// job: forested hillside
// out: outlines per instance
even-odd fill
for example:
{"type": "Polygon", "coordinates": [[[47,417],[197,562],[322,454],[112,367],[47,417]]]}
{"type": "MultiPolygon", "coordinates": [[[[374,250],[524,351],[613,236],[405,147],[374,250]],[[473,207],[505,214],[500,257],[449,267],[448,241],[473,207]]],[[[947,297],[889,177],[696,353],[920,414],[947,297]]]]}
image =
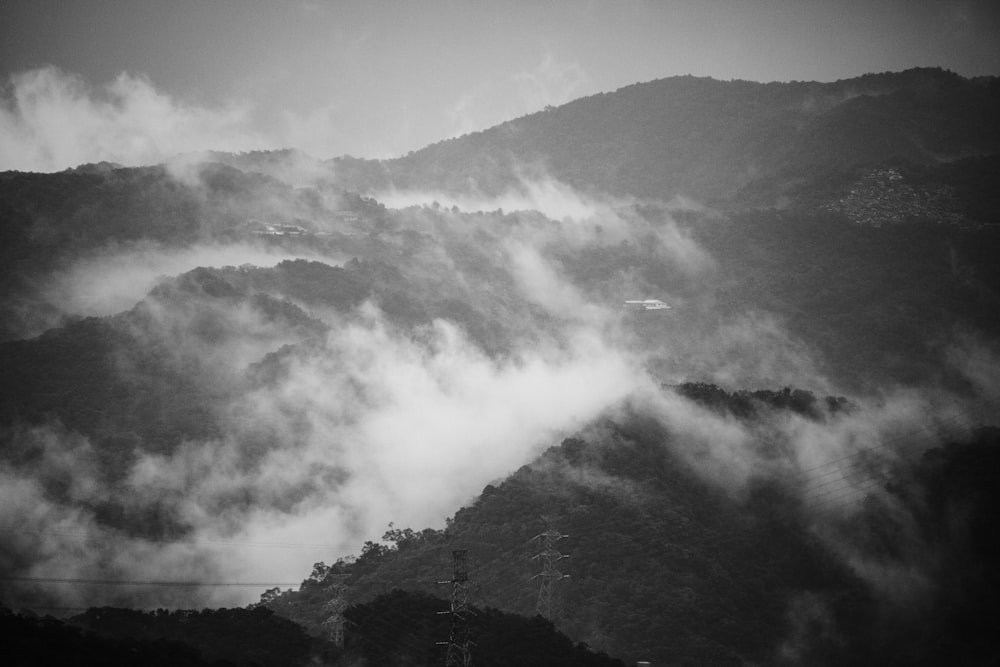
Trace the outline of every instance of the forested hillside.
{"type": "Polygon", "coordinates": [[[273,664],[284,641],[289,662],[412,664],[440,662],[446,609],[455,550],[467,551],[478,664],[882,664],[990,664],[997,541],[992,525],[1000,395],[1000,186],[997,82],[932,69],[872,75],[834,83],[758,83],[679,77],[635,85],[552,108],[391,160],[315,160],[295,151],[191,154],[156,166],[85,165],[56,174],[0,173],[0,603],[11,609],[93,609],[74,620],[102,638],[19,612],[2,618],[31,647],[54,637],[112,664],[161,649],[181,661],[273,664]],[[345,646],[330,653],[330,616],[346,602],[345,646]],[[217,626],[232,650],[216,654],[194,641],[217,626]],[[261,645],[244,638],[259,626],[261,645]]]}
{"type": "MultiPolygon", "coordinates": [[[[904,664],[975,664],[993,654],[983,630],[998,618],[987,600],[998,584],[991,563],[1000,548],[987,517],[999,500],[988,479],[999,470],[997,430],[982,431],[967,442],[926,450],[919,437],[901,445],[863,504],[853,486],[825,486],[831,469],[815,470],[819,489],[800,486],[804,480],[772,473],[790,453],[773,438],[754,441],[773,471],[760,468],[737,493],[704,481],[678,453],[681,443],[661,426],[634,414],[600,423],[579,438],[568,439],[501,483],[487,486],[471,505],[457,512],[443,531],[389,528],[381,543],[370,542],[358,558],[317,565],[299,591],[264,595],[267,606],[323,635],[327,601],[345,584],[349,600],[364,600],[379,592],[399,588],[441,593],[449,574],[452,549],[468,550],[470,588],[475,602],[525,614],[548,613],[569,636],[629,661],[647,659],[656,664],[851,664],[897,660],[904,664]],[[568,577],[555,583],[554,606],[537,610],[544,547],[539,535],[557,529],[558,571],[568,577]],[[908,568],[919,572],[920,586],[891,591],[857,569],[858,562],[903,574],[908,568]],[[975,619],[971,627],[961,628],[962,619],[975,619]],[[956,516],[968,517],[960,526],[952,523],[956,516]]],[[[727,392],[708,385],[688,385],[678,388],[718,415],[737,416],[747,427],[761,427],[794,413],[830,425],[856,410],[839,399],[820,400],[806,392],[727,392]]],[[[399,618],[396,627],[430,622],[427,612],[399,618]]]]}
{"type": "Polygon", "coordinates": [[[723,81],[687,76],[640,83],[519,118],[481,132],[434,144],[398,159],[381,162],[337,161],[338,174],[354,187],[460,191],[473,187],[492,195],[517,186],[523,174],[543,173],[583,190],[665,200],[679,194],[711,203],[750,201],[771,204],[795,189],[827,188],[858,170],[885,163],[927,165],[975,155],[990,155],[1000,149],[1000,132],[993,120],[1000,112],[1000,88],[995,78],[967,79],[941,69],[914,69],[903,72],[875,74],[829,83],[723,81]]]}

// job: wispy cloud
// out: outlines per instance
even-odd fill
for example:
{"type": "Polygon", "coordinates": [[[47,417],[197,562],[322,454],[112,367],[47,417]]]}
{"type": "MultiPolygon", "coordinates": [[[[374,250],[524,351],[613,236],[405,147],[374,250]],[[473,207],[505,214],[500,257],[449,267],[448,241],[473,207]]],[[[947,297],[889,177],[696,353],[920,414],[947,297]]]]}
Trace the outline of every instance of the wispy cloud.
{"type": "Polygon", "coordinates": [[[150,242],[111,249],[104,249],[77,259],[64,268],[48,277],[42,290],[42,297],[59,312],[66,315],[95,316],[111,315],[129,309],[147,294],[160,280],[189,271],[200,266],[236,266],[247,264],[258,266],[271,266],[283,260],[303,257],[316,258],[316,254],[302,251],[294,252],[243,243],[228,244],[210,243],[184,248],[167,248],[150,242]]]}
{"type": "MultiPolygon", "coordinates": [[[[959,434],[969,421],[967,407],[942,391],[897,392],[859,402],[861,410],[819,422],[781,414],[753,426],[710,411],[660,386],[686,380],[714,381],[732,388],[779,388],[785,384],[822,392],[835,390],[814,350],[788,332],[781,318],[745,304],[719,306],[713,291],[719,278],[715,261],[665,205],[636,207],[541,177],[524,180],[502,197],[397,192],[393,205],[424,205],[390,212],[372,252],[375,260],[391,258],[406,287],[381,304],[377,295],[354,309],[309,312],[330,327],[324,338],[299,347],[295,327],[242,303],[206,298],[192,304],[153,303],[146,311],[149,331],[133,328],[138,350],[156,348],[164,365],[209,381],[216,397],[207,408],[221,436],[192,436],[161,451],[136,444],[113,491],[105,484],[97,444],[54,423],[18,432],[14,444],[38,453],[26,463],[0,464],[0,496],[10,509],[0,519],[0,538],[11,547],[10,570],[41,576],[193,578],[224,571],[231,578],[302,578],[315,561],[347,553],[249,549],[234,543],[355,543],[377,538],[389,521],[416,527],[437,526],[487,484],[530,461],[535,454],[628,402],[660,420],[691,467],[739,497],[757,475],[789,481],[805,500],[821,483],[837,480],[840,504],[853,512],[877,469],[841,470],[837,462],[866,449],[891,458],[898,433],[942,432],[941,423],[955,421],[959,434]],[[127,539],[92,509],[111,500],[136,508],[155,506],[186,528],[194,545],[127,539]],[[660,297],[673,301],[674,310],[638,314],[623,310],[621,300],[633,297],[660,297]],[[25,541],[23,525],[56,526],[67,533],[25,541]],[[507,215],[456,212],[430,203],[436,198],[477,211],[505,208],[507,215]],[[461,307],[431,316],[413,310],[444,301],[461,307]],[[393,317],[391,300],[402,295],[412,319],[393,317]],[[475,324],[502,343],[499,354],[476,336],[475,324]],[[269,363],[250,382],[245,370],[266,356],[269,363]],[[761,454],[764,441],[784,452],[778,459],[761,454]],[[830,473],[818,480],[807,471],[823,466],[830,473]]],[[[280,256],[242,243],[173,250],[154,245],[106,248],[50,277],[51,300],[69,310],[103,315],[132,300],[159,275],[201,265],[274,263],[280,256]]],[[[951,362],[982,395],[996,397],[998,356],[980,341],[967,337],[953,346],[951,362]]],[[[838,533],[825,535],[865,577],[886,570],[838,533]]],[[[141,364],[123,364],[121,373],[142,373],[141,364]]],[[[213,603],[249,602],[235,597],[213,603]]]]}
{"type": "Polygon", "coordinates": [[[0,169],[53,171],[88,162],[111,161],[130,166],[155,163],[178,153],[209,148],[232,151],[247,150],[271,146],[270,142],[251,128],[249,107],[237,105],[215,108],[205,108],[183,103],[157,90],[147,78],[123,73],[104,86],[96,87],[78,77],[51,66],[14,75],[10,82],[9,91],[0,104],[0,169]]]}

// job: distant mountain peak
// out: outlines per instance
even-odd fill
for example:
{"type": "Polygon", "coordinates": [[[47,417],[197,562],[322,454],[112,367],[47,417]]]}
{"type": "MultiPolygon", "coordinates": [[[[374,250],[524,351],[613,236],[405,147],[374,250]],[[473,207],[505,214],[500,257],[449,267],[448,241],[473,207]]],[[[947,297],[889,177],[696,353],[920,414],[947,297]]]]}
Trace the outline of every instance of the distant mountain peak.
{"type": "Polygon", "coordinates": [[[664,200],[680,194],[708,203],[725,204],[746,190],[780,191],[786,182],[805,179],[820,182],[831,172],[843,173],[896,161],[931,165],[945,156],[1000,153],[1000,88],[995,77],[973,81],[941,68],[917,68],[899,72],[874,73],[828,83],[724,81],[687,75],[654,80],[579,99],[461,137],[436,143],[397,159],[381,161],[345,160],[335,161],[341,186],[366,192],[386,188],[465,192],[472,188],[489,195],[499,195],[519,184],[523,165],[535,165],[551,177],[586,191],[664,200]]]}

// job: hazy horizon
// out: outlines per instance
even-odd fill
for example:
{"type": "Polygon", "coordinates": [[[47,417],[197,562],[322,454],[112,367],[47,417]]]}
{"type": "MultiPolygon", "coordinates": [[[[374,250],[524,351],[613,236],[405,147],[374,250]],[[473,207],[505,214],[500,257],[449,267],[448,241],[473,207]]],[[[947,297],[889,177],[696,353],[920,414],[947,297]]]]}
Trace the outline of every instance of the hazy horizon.
{"type": "Polygon", "coordinates": [[[681,75],[760,81],[833,80],[916,67],[942,67],[967,77],[1000,74],[1000,11],[989,1],[853,3],[855,2],[633,2],[467,3],[251,2],[113,3],[100,1],[63,3],[44,1],[6,3],[0,10],[0,54],[4,81],[0,114],[0,169],[51,171],[105,159],[129,165],[149,163],[192,150],[250,151],[295,148],[322,159],[345,155],[368,158],[391,157],[568,101],[640,82],[681,75]]]}

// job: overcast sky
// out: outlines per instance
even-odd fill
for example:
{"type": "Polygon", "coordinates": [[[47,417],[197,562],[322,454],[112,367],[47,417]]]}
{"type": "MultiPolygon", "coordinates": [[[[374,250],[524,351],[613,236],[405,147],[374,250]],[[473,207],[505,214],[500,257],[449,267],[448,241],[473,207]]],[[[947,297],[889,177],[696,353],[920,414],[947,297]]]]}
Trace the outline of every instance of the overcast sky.
{"type": "Polygon", "coordinates": [[[55,169],[72,162],[115,158],[124,163],[148,161],[172,151],[205,148],[244,150],[295,146],[315,156],[389,157],[572,99],[642,81],[682,74],[763,81],[830,80],[917,66],[940,66],[966,76],[1000,75],[1000,3],[993,0],[735,0],[585,1],[581,0],[485,1],[162,0],[0,0],[0,54],[4,83],[0,123],[0,168],[55,169]]]}

